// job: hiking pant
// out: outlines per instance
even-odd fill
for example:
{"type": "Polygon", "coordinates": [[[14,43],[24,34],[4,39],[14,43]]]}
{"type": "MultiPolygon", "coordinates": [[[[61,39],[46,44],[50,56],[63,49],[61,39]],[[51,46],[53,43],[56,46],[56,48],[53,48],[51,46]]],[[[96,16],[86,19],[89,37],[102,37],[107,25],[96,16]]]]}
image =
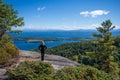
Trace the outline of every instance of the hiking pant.
{"type": "Polygon", "coordinates": [[[41,53],[41,61],[44,61],[44,53],[41,53]]]}

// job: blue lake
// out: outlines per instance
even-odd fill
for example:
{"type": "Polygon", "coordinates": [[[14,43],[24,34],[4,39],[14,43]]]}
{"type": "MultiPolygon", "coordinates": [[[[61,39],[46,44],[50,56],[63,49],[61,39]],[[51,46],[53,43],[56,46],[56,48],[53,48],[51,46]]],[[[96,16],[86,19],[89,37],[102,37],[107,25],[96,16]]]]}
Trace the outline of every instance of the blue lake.
{"type": "MultiPolygon", "coordinates": [[[[98,33],[97,32],[96,30],[83,30],[69,31],[60,31],[56,30],[58,31],[23,31],[21,34],[17,35],[19,34],[10,33],[11,36],[16,37],[41,37],[56,38],[93,38],[92,34],[94,33],[98,33]]],[[[24,50],[32,50],[37,49],[40,44],[41,43],[32,43],[26,42],[22,40],[15,40],[14,43],[19,49],[24,50]]],[[[47,46],[48,47],[52,47],[60,45],[66,43],[77,42],[79,41],[67,40],[62,40],[60,41],[49,41],[45,42],[47,46]]],[[[118,36],[120,34],[120,30],[115,30],[111,33],[113,33],[113,36],[118,36]]]]}
{"type": "MultiPolygon", "coordinates": [[[[19,49],[24,50],[32,50],[37,49],[40,44],[41,43],[32,43],[26,42],[22,40],[18,40],[14,41],[14,43],[19,49]]],[[[66,41],[68,40],[65,40],[61,41],[51,41],[45,42],[45,43],[47,47],[52,47],[60,45],[66,43],[77,42],[79,41],[68,41],[70,40],[66,41]]]]}

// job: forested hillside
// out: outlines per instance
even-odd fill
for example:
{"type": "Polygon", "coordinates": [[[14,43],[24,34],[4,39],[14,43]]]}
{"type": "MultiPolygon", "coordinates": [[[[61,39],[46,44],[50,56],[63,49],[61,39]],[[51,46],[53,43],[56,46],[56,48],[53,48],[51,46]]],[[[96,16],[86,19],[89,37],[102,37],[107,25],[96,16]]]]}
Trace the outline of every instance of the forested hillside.
{"type": "MultiPolygon", "coordinates": [[[[90,63],[90,57],[85,54],[86,52],[93,51],[97,50],[97,46],[94,46],[96,45],[92,42],[94,41],[90,41],[88,42],[76,42],[72,43],[62,44],[62,45],[50,48],[47,49],[46,53],[49,54],[53,54],[62,56],[66,57],[70,59],[73,59],[75,57],[73,56],[78,56],[78,61],[79,63],[88,64],[90,63]]],[[[120,59],[118,59],[120,56],[120,36],[116,36],[118,37],[114,37],[115,42],[112,44],[115,45],[117,47],[116,52],[116,56],[117,60],[120,60],[120,59]]]]}
{"type": "Polygon", "coordinates": [[[101,24],[101,27],[97,27],[97,31],[99,32],[98,34],[94,33],[93,36],[96,37],[96,40],[94,40],[87,42],[81,42],[65,44],[61,45],[56,47],[50,48],[47,50],[47,54],[53,54],[63,56],[78,62],[82,64],[88,65],[98,68],[98,69],[106,72],[107,73],[111,74],[118,79],[119,79],[120,73],[120,36],[114,37],[112,37],[111,29],[112,31],[115,27],[116,26],[112,26],[112,24],[110,20],[107,20],[101,24]]]}

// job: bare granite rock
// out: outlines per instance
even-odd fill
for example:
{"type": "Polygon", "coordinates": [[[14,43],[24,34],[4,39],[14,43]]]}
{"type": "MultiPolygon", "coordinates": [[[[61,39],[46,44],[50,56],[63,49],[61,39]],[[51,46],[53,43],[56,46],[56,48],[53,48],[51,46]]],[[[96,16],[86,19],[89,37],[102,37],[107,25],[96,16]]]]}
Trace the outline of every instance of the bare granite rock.
{"type": "MultiPolygon", "coordinates": [[[[79,63],[72,61],[64,57],[55,55],[51,55],[45,54],[45,61],[43,62],[48,62],[52,64],[53,68],[56,70],[58,70],[64,67],[69,66],[78,66],[79,64],[79,63]]],[[[29,60],[38,61],[40,61],[41,57],[39,52],[35,52],[29,51],[20,50],[20,56],[24,58],[25,57],[29,59],[29,60]],[[32,59],[30,59],[30,58],[31,58],[32,59]]]]}
{"type": "Polygon", "coordinates": [[[8,77],[6,74],[6,69],[0,69],[0,80],[2,80],[6,78],[7,77],[8,77]]]}
{"type": "MultiPolygon", "coordinates": [[[[19,53],[19,60],[18,58],[17,62],[14,63],[10,66],[4,68],[0,68],[0,80],[2,80],[7,77],[6,72],[6,68],[13,69],[14,70],[21,62],[28,61],[41,61],[41,56],[39,52],[35,52],[31,51],[20,50],[19,53]]],[[[55,55],[51,55],[45,54],[45,58],[44,62],[48,62],[52,65],[55,70],[55,71],[59,70],[64,67],[69,66],[78,66],[79,64],[79,63],[72,61],[64,57],[59,56],[55,55]]]]}

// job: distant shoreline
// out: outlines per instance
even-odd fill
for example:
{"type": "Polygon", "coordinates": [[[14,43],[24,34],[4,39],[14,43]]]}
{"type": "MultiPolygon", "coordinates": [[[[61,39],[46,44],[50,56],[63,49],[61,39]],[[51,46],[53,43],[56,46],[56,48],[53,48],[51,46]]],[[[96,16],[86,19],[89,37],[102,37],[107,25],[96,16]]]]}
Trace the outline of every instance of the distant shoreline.
{"type": "MultiPolygon", "coordinates": [[[[75,42],[88,41],[93,39],[95,38],[91,35],[94,33],[97,33],[97,31],[93,30],[83,30],[67,31],[62,31],[58,30],[60,31],[23,31],[23,32],[19,34],[11,33],[10,34],[14,39],[14,43],[19,49],[26,50],[32,50],[37,49],[40,44],[39,40],[40,42],[40,40],[44,40],[48,48],[49,47],[53,47],[58,46],[62,44],[75,42]]],[[[120,35],[120,30],[113,30],[113,36],[117,36],[120,35]]]]}

